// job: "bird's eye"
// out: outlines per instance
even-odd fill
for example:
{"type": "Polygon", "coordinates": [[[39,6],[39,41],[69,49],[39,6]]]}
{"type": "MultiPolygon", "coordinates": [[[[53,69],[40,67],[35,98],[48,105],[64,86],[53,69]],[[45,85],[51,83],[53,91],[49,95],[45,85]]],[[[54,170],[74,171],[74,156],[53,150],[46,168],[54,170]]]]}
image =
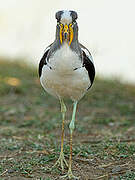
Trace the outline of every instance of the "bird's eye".
{"type": "Polygon", "coordinates": [[[73,21],[72,24],[73,27],[76,23],[76,21],[73,21]]]}
{"type": "Polygon", "coordinates": [[[73,23],[71,23],[70,22],[69,27],[73,27],[73,23]]]}
{"type": "Polygon", "coordinates": [[[63,28],[63,24],[59,22],[56,24],[61,28],[63,28]]]}

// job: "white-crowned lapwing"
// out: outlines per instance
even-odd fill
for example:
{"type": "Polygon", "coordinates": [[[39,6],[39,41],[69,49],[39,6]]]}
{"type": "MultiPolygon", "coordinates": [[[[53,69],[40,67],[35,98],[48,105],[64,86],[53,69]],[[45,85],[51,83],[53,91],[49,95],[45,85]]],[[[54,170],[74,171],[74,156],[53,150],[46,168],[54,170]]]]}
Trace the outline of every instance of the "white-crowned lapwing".
{"type": "Polygon", "coordinates": [[[80,44],[78,40],[78,26],[76,21],[77,19],[77,13],[74,11],[68,11],[62,10],[64,11],[58,11],[55,16],[57,20],[56,32],[56,36],[55,40],[52,44],[47,47],[41,60],[39,64],[39,72],[40,80],[41,84],[46,91],[50,94],[54,96],[59,99],[61,107],[62,119],[62,125],[61,146],[61,150],[59,158],[56,162],[54,166],[60,165],[63,172],[64,168],[64,162],[68,167],[68,173],[62,177],[67,177],[70,179],[77,179],[72,173],[71,167],[72,163],[72,136],[74,129],[75,125],[75,117],[77,105],[78,102],[90,88],[93,83],[95,75],[95,70],[93,60],[91,55],[87,48],[80,44]],[[70,130],[70,150],[69,165],[65,160],[63,151],[64,131],[64,124],[66,109],[64,102],[64,98],[70,98],[73,102],[73,110],[72,119],[69,126],[70,130]]]}

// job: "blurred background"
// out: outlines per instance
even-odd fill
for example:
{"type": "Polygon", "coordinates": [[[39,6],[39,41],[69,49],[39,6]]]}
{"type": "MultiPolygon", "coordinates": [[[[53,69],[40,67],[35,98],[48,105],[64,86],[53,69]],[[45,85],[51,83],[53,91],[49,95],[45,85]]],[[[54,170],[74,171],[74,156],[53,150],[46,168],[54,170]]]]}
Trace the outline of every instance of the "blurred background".
{"type": "MultiPolygon", "coordinates": [[[[66,171],[62,174],[59,168],[49,171],[50,168],[59,157],[60,147],[61,117],[59,101],[46,93],[41,86],[37,71],[39,62],[47,46],[54,41],[55,37],[56,23],[55,15],[56,11],[64,9],[71,9],[77,11],[78,15],[79,35],[79,41],[91,51],[95,63],[97,76],[90,91],[84,97],[79,104],[76,116],[75,130],[73,140],[73,173],[81,179],[135,179],[135,0],[35,0],[0,0],[0,177],[13,180],[18,179],[22,180],[31,178],[45,180],[59,179],[59,175],[64,175],[66,171]]],[[[69,126],[72,110],[72,101],[66,101],[67,109],[65,129],[64,152],[68,161],[69,152],[69,126]]]]}
{"type": "Polygon", "coordinates": [[[134,9],[135,5],[135,0],[84,0],[86,1],[78,0],[67,0],[69,1],[57,0],[55,1],[51,0],[47,1],[43,0],[11,0],[0,0],[0,56],[8,58],[13,60],[20,57],[27,60],[28,63],[32,63],[37,67],[45,48],[54,40],[55,36],[55,27],[56,25],[55,12],[62,9],[70,9],[74,10],[78,12],[79,36],[80,42],[89,48],[93,56],[95,61],[97,74],[108,77],[112,76],[121,79],[122,81],[131,82],[135,83],[135,49],[134,51],[135,43],[135,25],[134,21],[135,13],[134,9]]]}

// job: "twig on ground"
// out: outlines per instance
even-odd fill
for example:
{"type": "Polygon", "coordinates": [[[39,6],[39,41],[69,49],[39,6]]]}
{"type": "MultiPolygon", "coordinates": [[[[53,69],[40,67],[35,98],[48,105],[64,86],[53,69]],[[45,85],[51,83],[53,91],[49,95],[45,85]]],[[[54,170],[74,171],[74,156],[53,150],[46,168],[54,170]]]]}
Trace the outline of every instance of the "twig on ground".
{"type": "Polygon", "coordinates": [[[2,176],[7,173],[8,169],[6,169],[2,174],[1,172],[0,176],[2,176]]]}

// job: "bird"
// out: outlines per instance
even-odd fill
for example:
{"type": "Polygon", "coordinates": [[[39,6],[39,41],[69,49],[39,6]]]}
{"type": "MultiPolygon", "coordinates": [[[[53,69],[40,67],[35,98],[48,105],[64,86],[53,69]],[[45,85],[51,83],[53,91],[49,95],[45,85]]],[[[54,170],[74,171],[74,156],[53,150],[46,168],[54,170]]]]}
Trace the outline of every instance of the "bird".
{"type": "Polygon", "coordinates": [[[76,115],[77,105],[79,101],[88,91],[91,87],[94,81],[95,75],[95,68],[92,56],[88,49],[79,42],[78,37],[78,25],[77,21],[78,15],[76,11],[72,10],[61,10],[55,13],[55,17],[57,21],[56,29],[56,33],[54,42],[49,45],[45,50],[43,55],[39,63],[39,68],[38,72],[39,74],[40,82],[45,91],[59,100],[61,109],[62,119],[61,145],[61,149],[59,157],[53,167],[60,166],[63,173],[65,164],[68,168],[68,171],[66,175],[62,176],[63,178],[76,179],[80,179],[73,175],[72,168],[72,140],[73,134],[75,127],[75,121],[76,115]],[[63,143],[64,145],[64,129],[65,115],[67,110],[65,103],[64,104],[65,99],[69,99],[72,101],[73,105],[72,119],[69,125],[70,135],[70,150],[69,162],[68,164],[64,156],[63,143]]]}

